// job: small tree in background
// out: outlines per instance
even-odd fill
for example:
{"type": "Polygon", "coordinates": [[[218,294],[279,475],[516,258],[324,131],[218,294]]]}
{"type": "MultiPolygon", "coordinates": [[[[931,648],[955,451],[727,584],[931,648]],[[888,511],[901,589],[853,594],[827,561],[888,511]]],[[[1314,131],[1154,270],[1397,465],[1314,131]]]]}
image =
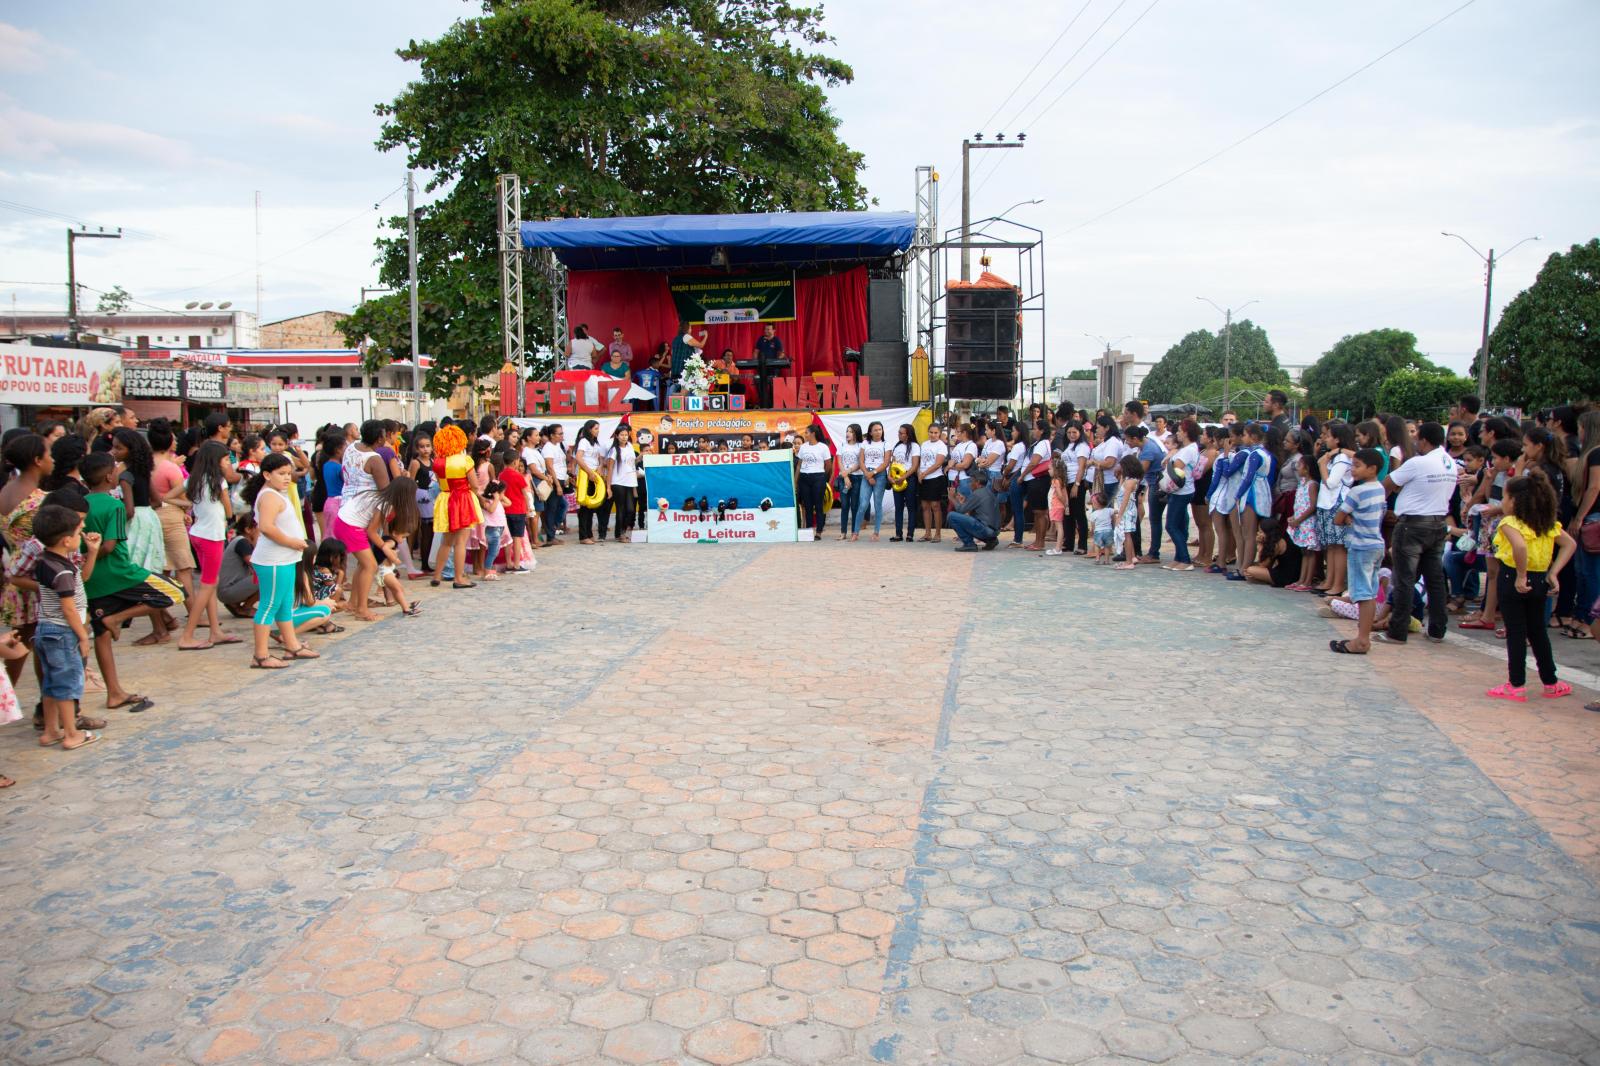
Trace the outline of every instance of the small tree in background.
{"type": "Polygon", "coordinates": [[[1600,397],[1600,238],[1549,256],[1533,284],[1508,303],[1490,339],[1489,396],[1495,403],[1515,403],[1532,408],[1600,397]]]}
{"type": "Polygon", "coordinates": [[[1306,389],[1308,405],[1313,408],[1348,412],[1352,418],[1366,418],[1378,410],[1377,392],[1380,385],[1395,372],[1404,369],[1416,369],[1438,374],[1443,372],[1417,350],[1415,337],[1411,332],[1395,329],[1379,329],[1344,337],[1303,373],[1302,382],[1306,389]]]}

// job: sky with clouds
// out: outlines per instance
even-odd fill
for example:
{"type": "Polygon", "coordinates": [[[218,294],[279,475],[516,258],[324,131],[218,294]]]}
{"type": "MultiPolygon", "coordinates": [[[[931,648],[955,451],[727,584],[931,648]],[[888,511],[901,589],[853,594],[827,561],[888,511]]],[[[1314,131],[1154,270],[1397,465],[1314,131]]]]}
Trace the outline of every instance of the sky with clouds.
{"type": "MultiPolygon", "coordinates": [[[[1103,336],[1152,360],[1189,330],[1221,324],[1199,295],[1226,306],[1259,300],[1245,313],[1268,330],[1284,364],[1308,364],[1343,334],[1381,327],[1408,328],[1440,363],[1464,370],[1477,344],[1482,300],[1482,263],[1441,229],[1499,250],[1535,234],[1496,271],[1496,308],[1532,281],[1545,255],[1600,235],[1600,70],[1593,61],[1600,6],[1592,0],[1479,0],[1286,119],[1164,188],[1113,211],[1290,110],[1458,8],[1463,0],[1286,4],[1261,0],[1024,0],[989,6],[933,0],[915,5],[836,0],[825,8],[836,53],[853,65],[857,80],[831,93],[846,141],[867,155],[866,185],[883,209],[911,209],[916,164],[934,164],[942,174],[941,224],[959,222],[961,139],[978,131],[1029,134],[1025,150],[979,153],[973,216],[1013,211],[1011,216],[1046,231],[1050,372],[1086,365],[1103,336]]],[[[172,309],[194,299],[255,306],[255,194],[259,190],[264,319],[349,306],[376,280],[372,243],[379,219],[401,207],[404,159],[376,152],[374,103],[391,98],[411,74],[394,50],[478,10],[457,0],[255,5],[18,2],[0,10],[0,313],[65,306],[64,217],[126,230],[125,240],[80,243],[79,280],[101,290],[120,283],[145,304],[172,309]]]]}

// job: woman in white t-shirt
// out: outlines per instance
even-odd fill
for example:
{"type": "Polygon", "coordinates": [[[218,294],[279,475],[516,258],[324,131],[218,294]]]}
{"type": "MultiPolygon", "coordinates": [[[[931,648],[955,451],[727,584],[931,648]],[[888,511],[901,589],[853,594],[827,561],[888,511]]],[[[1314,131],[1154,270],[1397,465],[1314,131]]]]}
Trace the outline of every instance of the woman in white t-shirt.
{"type": "Polygon", "coordinates": [[[1008,515],[1005,520],[1013,525],[1012,547],[1021,547],[1024,538],[1025,508],[1026,491],[1022,479],[1023,471],[1022,466],[1028,457],[1032,442],[1026,425],[1019,421],[1013,421],[1009,428],[1009,449],[1003,468],[1003,474],[1006,479],[1008,515]]]}
{"type": "Polygon", "coordinates": [[[980,450],[976,440],[977,430],[976,426],[963,424],[957,427],[953,435],[954,443],[951,448],[948,469],[949,473],[952,504],[971,492],[971,476],[977,466],[980,450]]]}
{"type": "Polygon", "coordinates": [[[601,510],[599,534],[600,540],[605,540],[611,515],[615,513],[615,539],[617,543],[629,543],[637,505],[634,497],[638,482],[638,464],[630,427],[618,424],[603,454],[604,474],[607,485],[607,499],[601,510]]]}
{"type": "Polygon", "coordinates": [[[1187,418],[1179,423],[1174,434],[1178,448],[1164,463],[1161,487],[1167,491],[1169,498],[1165,514],[1165,530],[1174,547],[1174,563],[1163,565],[1163,569],[1175,571],[1192,571],[1194,567],[1188,549],[1190,502],[1195,493],[1196,480],[1199,475],[1201,429],[1195,420],[1187,418]]]}
{"type": "Polygon", "coordinates": [[[870,510],[874,518],[874,529],[871,539],[875,541],[879,540],[883,517],[883,499],[888,481],[889,447],[881,421],[873,421],[868,425],[866,439],[861,446],[860,467],[863,481],[856,522],[857,538],[870,510]]]}
{"type": "Polygon", "coordinates": [[[555,545],[557,536],[565,533],[566,505],[567,458],[563,444],[564,427],[558,423],[551,423],[543,432],[544,441],[540,450],[551,491],[545,502],[543,537],[546,545],[555,545]]]}
{"type": "MultiPolygon", "coordinates": [[[[575,453],[575,459],[581,469],[586,472],[590,483],[602,476],[604,449],[598,440],[598,422],[590,418],[579,430],[575,453]]],[[[595,544],[595,516],[603,511],[604,503],[594,507],[586,506],[579,500],[579,544],[595,544]]]]}
{"type": "Polygon", "coordinates": [[[1047,426],[1040,426],[1036,438],[1019,471],[1023,483],[1026,505],[1033,515],[1034,541],[1026,550],[1043,551],[1049,524],[1048,501],[1052,452],[1051,441],[1047,426]]]}
{"type": "Polygon", "coordinates": [[[825,513],[823,509],[823,491],[827,482],[827,472],[832,453],[823,441],[820,426],[814,423],[806,427],[804,441],[795,449],[798,466],[798,496],[806,527],[814,530],[815,538],[820,540],[825,513]]]}
{"type": "Polygon", "coordinates": [[[890,465],[899,464],[906,472],[905,487],[894,489],[895,515],[895,534],[890,542],[911,542],[917,529],[919,502],[919,480],[917,474],[920,461],[920,445],[916,438],[914,426],[908,423],[902,423],[897,430],[897,440],[890,452],[890,465]],[[902,534],[902,515],[905,519],[902,534]]]}
{"type": "Polygon", "coordinates": [[[1086,498],[1093,485],[1093,479],[1089,477],[1091,448],[1084,440],[1082,425],[1076,422],[1069,422],[1065,429],[1065,438],[1061,456],[1067,475],[1067,515],[1065,525],[1064,551],[1085,556],[1088,548],[1088,534],[1086,498]]]}
{"type": "Polygon", "coordinates": [[[588,328],[586,324],[577,326],[574,332],[574,336],[568,345],[566,365],[567,369],[592,370],[596,368],[595,354],[602,350],[600,343],[588,336],[588,328]]]}
{"type": "Polygon", "coordinates": [[[861,469],[862,435],[859,425],[853,423],[846,426],[844,442],[838,449],[835,461],[835,479],[842,483],[841,502],[841,540],[859,540],[859,513],[862,488],[865,479],[861,469]]]}
{"type": "Polygon", "coordinates": [[[1008,448],[1003,438],[1003,431],[997,421],[989,421],[983,427],[983,440],[976,466],[988,475],[991,488],[996,487],[1004,467],[1008,448]]]}
{"type": "Polygon", "coordinates": [[[942,441],[943,431],[938,422],[930,423],[928,439],[920,446],[918,472],[923,534],[918,541],[941,542],[946,496],[947,475],[945,469],[949,455],[949,447],[942,441]]]}

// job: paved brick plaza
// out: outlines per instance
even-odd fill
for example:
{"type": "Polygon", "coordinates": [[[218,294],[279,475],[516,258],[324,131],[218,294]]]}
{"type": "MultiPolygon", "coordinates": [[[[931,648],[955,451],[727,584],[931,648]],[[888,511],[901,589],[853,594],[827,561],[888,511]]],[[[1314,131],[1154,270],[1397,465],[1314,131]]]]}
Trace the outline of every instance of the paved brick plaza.
{"type": "Polygon", "coordinates": [[[1476,694],[1503,677],[1503,663],[1454,644],[1334,658],[1309,598],[1160,573],[1120,574],[1008,550],[973,557],[927,546],[827,544],[763,548],[568,546],[542,554],[537,574],[425,601],[425,612],[320,642],[326,658],[276,675],[248,671],[238,647],[191,655],[122,646],[127,681],[161,703],[143,717],[115,716],[104,742],[78,756],[34,749],[26,723],[0,731],[0,766],[20,783],[0,796],[0,1061],[146,1063],[363,1061],[480,1063],[1597,1062],[1600,1052],[1600,723],[1575,700],[1492,707],[1476,694]]]}

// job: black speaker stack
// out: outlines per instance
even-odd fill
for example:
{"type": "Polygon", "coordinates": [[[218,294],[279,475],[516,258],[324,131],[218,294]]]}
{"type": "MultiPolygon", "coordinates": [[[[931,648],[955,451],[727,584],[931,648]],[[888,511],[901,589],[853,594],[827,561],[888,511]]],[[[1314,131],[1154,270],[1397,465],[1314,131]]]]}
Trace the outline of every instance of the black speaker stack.
{"type": "Polygon", "coordinates": [[[946,294],[945,353],[946,395],[960,399],[1000,400],[1013,398],[1017,392],[1020,367],[1019,342],[1019,292],[1014,287],[1001,288],[950,288],[946,294]]]}

